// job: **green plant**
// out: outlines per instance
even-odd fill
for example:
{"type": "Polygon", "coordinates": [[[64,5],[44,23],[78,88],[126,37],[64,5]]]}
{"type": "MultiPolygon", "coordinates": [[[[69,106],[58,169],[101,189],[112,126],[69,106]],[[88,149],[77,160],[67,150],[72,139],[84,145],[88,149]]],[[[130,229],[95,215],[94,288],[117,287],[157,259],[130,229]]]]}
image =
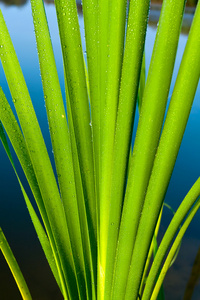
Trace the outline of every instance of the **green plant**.
{"type": "MultiPolygon", "coordinates": [[[[67,117],[60,88],[44,7],[42,0],[31,0],[32,10],[46,107],[56,167],[56,174],[54,174],[49,157],[18,60],[1,12],[0,14],[0,56],[20,124],[19,125],[1,88],[0,91],[0,136],[15,170],[5,136],[4,128],[10,140],[28,181],[38,207],[43,223],[40,222],[17,175],[28,209],[48,262],[65,299],[156,299],[166,272],[177,251],[184,233],[200,205],[200,178],[196,181],[176,212],[158,248],[148,275],[147,271],[159,225],[162,206],[186,125],[200,75],[200,34],[199,30],[200,18],[200,3],[198,5],[163,128],[162,128],[185,4],[184,0],[175,1],[165,0],[163,4],[154,48],[146,83],[141,71],[150,1],[131,0],[128,7],[128,19],[126,23],[127,1],[83,0],[83,9],[87,55],[87,65],[83,55],[75,0],[55,0],[63,56],[67,110],[67,117]],[[140,115],[133,150],[131,144],[135,110],[138,97],[140,115]]],[[[24,299],[30,299],[28,292],[24,299]]]]}

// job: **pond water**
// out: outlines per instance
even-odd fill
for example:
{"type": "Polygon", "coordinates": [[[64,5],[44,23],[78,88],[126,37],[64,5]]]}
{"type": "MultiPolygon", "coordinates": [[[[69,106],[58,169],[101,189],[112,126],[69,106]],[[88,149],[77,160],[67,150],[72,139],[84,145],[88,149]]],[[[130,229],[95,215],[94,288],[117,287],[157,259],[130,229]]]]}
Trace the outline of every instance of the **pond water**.
{"type": "MultiPolygon", "coordinates": [[[[34,300],[56,300],[62,299],[61,295],[50,272],[28,214],[21,192],[14,174],[1,144],[0,147],[0,224],[13,250],[26,278],[34,300]]],[[[31,16],[30,4],[28,3],[20,7],[0,5],[6,21],[17,53],[20,61],[42,130],[45,137],[48,149],[51,149],[50,141],[45,110],[35,41],[31,16]]],[[[181,201],[200,174],[200,141],[199,137],[200,127],[200,87],[199,85],[180,151],[166,197],[166,202],[176,209],[181,201]]],[[[184,291],[186,285],[189,278],[192,266],[200,245],[200,213],[199,211],[189,228],[183,241],[180,253],[175,263],[171,268],[166,278],[165,285],[166,299],[176,300],[183,299],[184,291]]],[[[13,279],[1,253],[0,256],[0,300],[22,299],[13,279]]],[[[53,4],[48,4],[46,8],[55,54],[62,86],[64,86],[62,74],[62,61],[56,22],[55,10],[53,4]]],[[[149,64],[156,31],[155,27],[148,27],[146,47],[147,69],[149,64]]],[[[174,74],[172,82],[173,86],[181,58],[188,35],[181,34],[174,74]]],[[[9,99],[11,103],[11,100],[8,89],[1,66],[0,69],[0,83],[9,99]]],[[[171,217],[171,213],[165,208],[161,230],[163,232],[171,217]]],[[[192,299],[200,299],[200,283],[195,288],[194,294],[192,299]]],[[[80,18],[81,27],[83,23],[82,18],[80,18]]]]}

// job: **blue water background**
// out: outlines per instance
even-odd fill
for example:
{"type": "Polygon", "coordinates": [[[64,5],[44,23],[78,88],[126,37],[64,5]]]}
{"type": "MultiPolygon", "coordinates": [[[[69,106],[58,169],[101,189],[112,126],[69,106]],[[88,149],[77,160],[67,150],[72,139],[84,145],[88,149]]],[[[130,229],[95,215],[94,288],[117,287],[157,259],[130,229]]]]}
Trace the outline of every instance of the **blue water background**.
{"type": "MultiPolygon", "coordinates": [[[[35,299],[58,299],[62,299],[51,274],[48,270],[48,266],[42,252],[31,222],[19,187],[15,176],[2,146],[0,144],[0,223],[23,270],[35,299]]],[[[0,5],[12,38],[33,102],[50,154],[52,154],[42,89],[34,32],[31,16],[30,4],[28,3],[21,7],[0,5]]],[[[196,95],[187,127],[173,174],[171,182],[166,195],[166,202],[176,210],[179,204],[200,174],[200,141],[199,137],[200,127],[200,87],[199,85],[196,95]]],[[[167,276],[165,285],[166,289],[166,299],[182,299],[185,285],[190,275],[191,267],[200,244],[200,212],[198,212],[188,230],[183,242],[180,254],[176,262],[172,267],[167,276]]],[[[2,256],[0,256],[0,299],[4,300],[15,299],[21,299],[12,277],[2,256]]],[[[64,93],[64,88],[62,62],[62,58],[58,35],[58,29],[56,23],[56,18],[54,5],[50,4],[46,6],[47,15],[62,88],[64,93]]],[[[156,31],[156,28],[149,27],[147,32],[146,53],[146,64],[148,69],[156,31]]],[[[181,35],[177,56],[174,74],[172,82],[173,87],[182,55],[187,39],[187,35],[181,35]]],[[[13,108],[12,102],[3,72],[0,65],[0,82],[13,108]]],[[[171,217],[171,212],[165,209],[161,229],[162,233],[171,217]]],[[[195,289],[194,299],[200,299],[200,284],[195,289]]],[[[83,19],[81,18],[80,23],[83,29],[83,19]]],[[[168,97],[170,98],[172,91],[172,87],[168,97]]],[[[82,37],[84,41],[84,34],[82,30],[82,37]]]]}

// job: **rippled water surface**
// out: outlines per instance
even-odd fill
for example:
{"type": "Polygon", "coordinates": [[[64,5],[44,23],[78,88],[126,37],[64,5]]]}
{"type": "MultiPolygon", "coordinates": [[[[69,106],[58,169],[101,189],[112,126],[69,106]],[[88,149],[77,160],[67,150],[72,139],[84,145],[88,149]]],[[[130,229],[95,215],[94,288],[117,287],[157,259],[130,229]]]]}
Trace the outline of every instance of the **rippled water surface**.
{"type": "MultiPolygon", "coordinates": [[[[1,145],[0,146],[0,225],[3,229],[17,258],[29,285],[34,300],[54,299],[58,300],[62,298],[57,288],[44,257],[27,212],[21,192],[8,160],[1,145]]],[[[47,147],[51,149],[41,83],[37,58],[36,44],[34,39],[33,26],[31,16],[30,4],[26,4],[20,8],[15,6],[9,7],[2,4],[0,6],[4,15],[15,47],[21,64],[43,133],[47,142],[47,147]]],[[[200,173],[200,140],[199,136],[200,130],[200,87],[198,87],[196,96],[180,151],[172,178],[166,197],[166,202],[176,209],[178,205],[194,182],[198,177],[200,173]]],[[[190,275],[192,265],[200,245],[200,213],[199,211],[189,228],[183,241],[180,253],[176,262],[172,267],[167,276],[165,284],[166,292],[166,299],[176,300],[183,299],[184,290],[190,275]]],[[[0,299],[4,300],[21,299],[13,279],[1,254],[0,255],[0,299]]],[[[61,50],[59,44],[58,31],[55,20],[56,20],[54,6],[50,4],[46,6],[50,29],[62,86],[63,86],[61,50]]],[[[156,27],[148,27],[146,50],[147,66],[149,66],[150,58],[156,31],[156,27]]],[[[181,35],[174,74],[175,78],[186,41],[188,35],[181,35]]],[[[3,74],[2,68],[0,66],[0,82],[11,103],[9,92],[3,74]]],[[[165,209],[161,231],[163,231],[171,216],[171,212],[165,209]]],[[[200,285],[197,285],[192,299],[200,299],[200,285]]],[[[84,22],[81,17],[80,21],[81,27],[84,22]]]]}

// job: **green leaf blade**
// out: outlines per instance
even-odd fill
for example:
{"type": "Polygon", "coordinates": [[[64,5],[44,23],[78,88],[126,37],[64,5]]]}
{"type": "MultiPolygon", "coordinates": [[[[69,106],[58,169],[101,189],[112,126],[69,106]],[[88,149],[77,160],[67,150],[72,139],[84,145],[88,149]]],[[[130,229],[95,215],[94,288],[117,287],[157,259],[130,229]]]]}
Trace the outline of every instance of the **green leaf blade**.
{"type": "MultiPolygon", "coordinates": [[[[72,259],[69,253],[71,253],[71,247],[69,243],[69,239],[67,237],[68,231],[64,211],[55,177],[53,171],[47,151],[42,135],[34,110],[27,87],[11,40],[4,20],[1,12],[0,15],[0,25],[3,30],[0,33],[0,44],[4,46],[0,48],[3,65],[4,70],[15,106],[20,123],[25,139],[28,150],[34,169],[39,186],[52,230],[56,245],[61,250],[58,251],[63,269],[60,274],[63,272],[67,278],[66,267],[68,263],[72,271],[74,267],[72,259]],[[55,215],[55,210],[58,213],[55,215]]],[[[66,287],[63,279],[62,281],[63,287],[62,289],[65,293],[66,287]]],[[[73,294],[76,290],[73,287],[73,294]]],[[[69,275],[73,278],[73,274],[69,275]]]]}
{"type": "Polygon", "coordinates": [[[85,267],[83,253],[83,249],[79,216],[79,212],[78,208],[73,165],[69,132],[66,118],[64,105],[60,88],[54,56],[44,8],[42,1],[37,1],[31,0],[35,30],[40,66],[47,113],[54,155],[61,195],[66,216],[73,256],[76,270],[76,275],[79,283],[79,287],[84,296],[85,290],[85,280],[83,276],[85,273],[85,267]],[[40,19],[39,24],[36,20],[40,19]],[[46,35],[43,34],[45,30],[46,35]]]}
{"type": "MultiPolygon", "coordinates": [[[[199,54],[200,40],[199,27],[200,13],[200,9],[197,8],[193,26],[192,26],[191,31],[180,68],[180,70],[174,89],[173,94],[162,134],[154,163],[150,180],[146,195],[136,239],[129,275],[129,281],[127,289],[133,282],[135,263],[138,267],[139,260],[141,261],[140,272],[142,272],[144,260],[148,250],[157,220],[160,211],[173,169],[184,132],[197,86],[200,74],[200,58],[199,54]],[[193,82],[189,86],[183,83],[188,79],[189,73],[193,78],[193,82]]],[[[137,276],[139,273],[139,267],[137,270],[137,276]]]]}
{"type": "Polygon", "coordinates": [[[159,292],[160,286],[162,283],[165,275],[170,266],[171,263],[178,248],[184,233],[192,220],[192,219],[199,208],[200,204],[199,196],[200,194],[200,179],[198,179],[188,193],[179,207],[172,220],[164,236],[158,249],[158,251],[150,271],[149,276],[147,280],[143,296],[143,299],[149,299],[150,295],[152,295],[152,299],[156,299],[156,294],[159,292]],[[182,225],[169,253],[161,272],[157,282],[155,282],[156,277],[159,269],[173,239],[180,226],[183,221],[184,221],[183,225],[182,225]],[[154,283],[156,286],[153,294],[154,283]]]}
{"type": "Polygon", "coordinates": [[[121,215],[121,208],[125,186],[126,178],[126,174],[132,135],[132,131],[135,108],[137,96],[141,65],[144,48],[144,44],[147,26],[147,22],[149,7],[149,1],[145,1],[142,3],[139,1],[134,1],[130,3],[129,15],[125,48],[122,70],[117,119],[116,124],[115,139],[113,152],[112,179],[110,195],[111,200],[108,203],[110,207],[110,213],[108,227],[108,237],[107,254],[106,285],[105,289],[106,297],[110,298],[113,271],[118,234],[121,215]]]}
{"type": "Polygon", "coordinates": [[[1,228],[0,229],[0,248],[7,262],[14,277],[19,289],[23,299],[26,300],[32,300],[30,293],[24,278],[22,274],[18,264],[6,239],[1,228]]]}
{"type": "Polygon", "coordinates": [[[62,48],[67,87],[69,95],[68,99],[70,102],[71,111],[77,148],[82,180],[84,189],[84,195],[88,202],[94,230],[96,236],[97,233],[96,228],[96,203],[94,171],[92,136],[90,121],[90,117],[89,102],[86,79],[85,72],[85,66],[83,57],[80,33],[77,13],[76,2],[72,0],[66,2],[58,0],[55,1],[62,48]]]}

